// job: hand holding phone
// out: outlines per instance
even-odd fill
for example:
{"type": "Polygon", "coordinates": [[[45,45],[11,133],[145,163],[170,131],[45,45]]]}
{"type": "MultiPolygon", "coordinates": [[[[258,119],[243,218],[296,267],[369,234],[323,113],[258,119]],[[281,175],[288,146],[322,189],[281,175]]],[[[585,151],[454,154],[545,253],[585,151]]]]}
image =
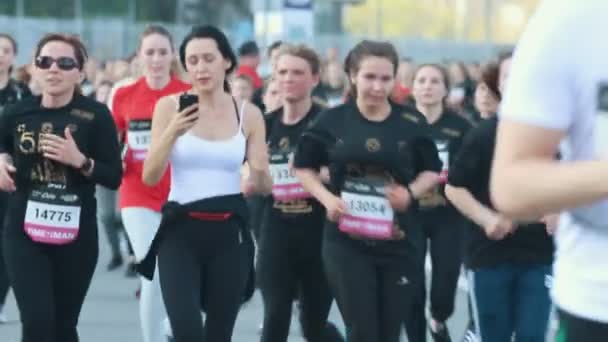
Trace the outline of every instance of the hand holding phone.
{"type": "Polygon", "coordinates": [[[197,103],[198,103],[198,96],[192,94],[184,93],[180,95],[179,100],[179,104],[178,111],[181,112],[185,109],[197,103]]]}
{"type": "Polygon", "coordinates": [[[177,137],[182,135],[195,125],[198,119],[198,97],[195,95],[185,93],[179,96],[179,100],[178,113],[175,114],[170,123],[168,128],[177,137]]]}

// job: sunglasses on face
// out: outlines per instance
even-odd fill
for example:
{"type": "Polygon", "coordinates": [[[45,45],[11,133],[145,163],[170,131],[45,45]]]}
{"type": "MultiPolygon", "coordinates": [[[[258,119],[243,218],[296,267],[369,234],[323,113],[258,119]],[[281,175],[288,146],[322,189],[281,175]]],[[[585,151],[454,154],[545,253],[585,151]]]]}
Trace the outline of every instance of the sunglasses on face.
{"type": "Polygon", "coordinates": [[[58,68],[64,71],[70,71],[78,67],[78,64],[75,59],[68,57],[60,57],[56,59],[52,57],[48,56],[38,56],[35,61],[35,65],[40,69],[46,70],[51,68],[54,63],[56,63],[58,68]]]}

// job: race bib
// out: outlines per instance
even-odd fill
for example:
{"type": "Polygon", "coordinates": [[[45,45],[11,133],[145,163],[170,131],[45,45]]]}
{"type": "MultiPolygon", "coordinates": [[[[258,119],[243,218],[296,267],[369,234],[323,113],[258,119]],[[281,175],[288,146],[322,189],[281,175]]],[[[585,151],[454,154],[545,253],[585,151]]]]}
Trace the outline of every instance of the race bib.
{"type": "Polygon", "coordinates": [[[64,185],[59,185],[49,184],[49,185],[33,189],[28,199],[24,223],[24,231],[33,241],[45,244],[58,245],[63,245],[74,241],[78,236],[80,225],[81,204],[78,195],[71,193],[66,190],[64,185]]]}
{"type": "Polygon", "coordinates": [[[132,152],[133,159],[137,161],[143,161],[146,157],[150,145],[151,139],[151,120],[133,120],[129,122],[129,126],[127,134],[127,141],[130,148],[132,152]]]}
{"type": "Polygon", "coordinates": [[[441,178],[447,180],[450,162],[449,145],[447,142],[436,142],[436,145],[438,152],[439,157],[442,163],[441,178]]]}
{"type": "Polygon", "coordinates": [[[374,239],[387,239],[391,238],[394,224],[394,212],[388,200],[385,195],[385,189],[384,182],[356,179],[358,180],[346,180],[341,193],[341,198],[346,202],[348,209],[348,213],[342,216],[339,221],[338,227],[340,231],[374,239]]]}
{"type": "Polygon", "coordinates": [[[272,193],[275,200],[280,201],[285,201],[310,198],[312,196],[307,192],[306,192],[299,181],[295,176],[294,169],[289,167],[289,160],[294,153],[280,153],[278,154],[273,154],[270,158],[270,172],[273,180],[272,193]]]}

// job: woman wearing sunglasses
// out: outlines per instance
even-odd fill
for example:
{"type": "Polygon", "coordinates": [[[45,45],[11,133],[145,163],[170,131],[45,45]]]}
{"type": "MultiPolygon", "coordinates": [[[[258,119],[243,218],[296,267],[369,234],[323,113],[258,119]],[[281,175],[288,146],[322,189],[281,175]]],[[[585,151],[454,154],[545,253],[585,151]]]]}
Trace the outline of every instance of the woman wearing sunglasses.
{"type": "Polygon", "coordinates": [[[105,106],[78,93],[77,88],[83,77],[82,69],[87,57],[86,49],[77,38],[57,34],[51,34],[44,37],[36,47],[33,75],[40,83],[42,94],[7,107],[0,119],[0,190],[10,192],[4,235],[4,254],[8,273],[21,315],[22,327],[22,342],[78,342],[77,325],[80,311],[92,277],[98,256],[98,241],[96,220],[95,185],[99,184],[116,190],[121,180],[121,165],[117,134],[109,112],[105,106]]]}

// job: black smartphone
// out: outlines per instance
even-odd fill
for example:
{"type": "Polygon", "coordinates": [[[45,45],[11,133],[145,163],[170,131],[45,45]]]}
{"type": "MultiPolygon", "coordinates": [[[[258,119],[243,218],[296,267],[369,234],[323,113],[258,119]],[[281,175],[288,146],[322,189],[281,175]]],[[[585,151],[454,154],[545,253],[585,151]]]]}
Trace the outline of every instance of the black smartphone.
{"type": "Polygon", "coordinates": [[[180,112],[186,108],[198,102],[198,97],[199,96],[186,93],[183,94],[179,96],[179,104],[178,111],[180,112]]]}

